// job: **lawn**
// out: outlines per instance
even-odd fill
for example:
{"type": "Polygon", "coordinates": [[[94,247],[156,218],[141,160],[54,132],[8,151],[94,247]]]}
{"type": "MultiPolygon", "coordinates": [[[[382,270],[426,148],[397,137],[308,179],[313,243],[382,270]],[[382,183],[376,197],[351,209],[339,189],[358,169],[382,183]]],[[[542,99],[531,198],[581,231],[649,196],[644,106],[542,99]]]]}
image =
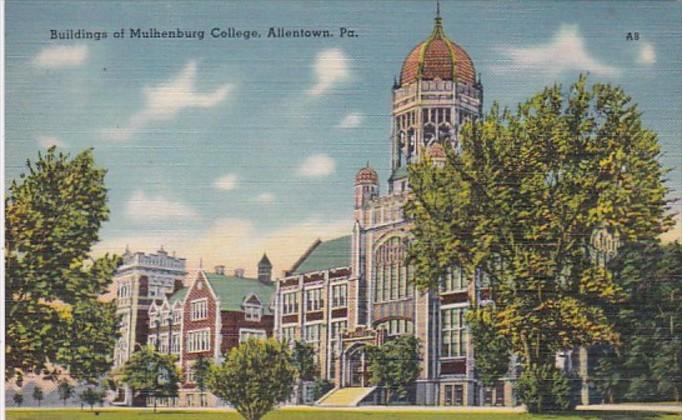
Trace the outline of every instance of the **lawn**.
{"type": "MultiPolygon", "coordinates": [[[[578,413],[547,415],[538,415],[507,413],[483,413],[416,411],[362,411],[358,410],[348,411],[304,409],[305,410],[287,409],[270,413],[263,420],[396,420],[396,418],[411,420],[462,420],[467,419],[514,420],[547,419],[558,420],[569,419],[582,420],[595,419],[615,420],[640,419],[663,420],[682,420],[682,415],[667,415],[651,413],[636,413],[632,412],[612,413],[578,413]]],[[[36,410],[11,410],[7,410],[7,419],[12,420],[88,420],[92,419],[105,420],[235,420],[241,420],[240,416],[232,412],[202,411],[161,411],[157,414],[144,410],[97,410],[99,414],[95,417],[93,413],[87,411],[54,409],[36,410]]]]}

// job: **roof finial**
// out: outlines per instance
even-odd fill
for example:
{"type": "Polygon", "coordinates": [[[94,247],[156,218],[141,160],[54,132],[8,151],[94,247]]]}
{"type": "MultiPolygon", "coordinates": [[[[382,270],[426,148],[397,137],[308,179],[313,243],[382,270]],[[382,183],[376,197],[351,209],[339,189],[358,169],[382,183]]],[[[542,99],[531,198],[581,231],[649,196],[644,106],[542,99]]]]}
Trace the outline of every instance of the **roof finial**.
{"type": "Polygon", "coordinates": [[[440,18],[440,1],[438,0],[436,0],[436,18],[440,18]]]}
{"type": "Polygon", "coordinates": [[[204,258],[200,257],[199,268],[202,269],[203,267],[203,259],[204,258]]]}

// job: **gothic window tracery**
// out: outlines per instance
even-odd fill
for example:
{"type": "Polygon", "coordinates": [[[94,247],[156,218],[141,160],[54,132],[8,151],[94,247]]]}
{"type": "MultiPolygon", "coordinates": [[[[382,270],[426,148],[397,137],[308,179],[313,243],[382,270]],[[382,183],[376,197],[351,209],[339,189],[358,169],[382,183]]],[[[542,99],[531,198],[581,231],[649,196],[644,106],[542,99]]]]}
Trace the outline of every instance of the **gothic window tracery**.
{"type": "Polygon", "coordinates": [[[405,262],[406,252],[405,245],[400,237],[392,237],[382,244],[375,252],[374,283],[374,298],[375,302],[381,302],[397,300],[413,295],[413,288],[408,277],[413,275],[413,271],[406,266],[405,262]]]}

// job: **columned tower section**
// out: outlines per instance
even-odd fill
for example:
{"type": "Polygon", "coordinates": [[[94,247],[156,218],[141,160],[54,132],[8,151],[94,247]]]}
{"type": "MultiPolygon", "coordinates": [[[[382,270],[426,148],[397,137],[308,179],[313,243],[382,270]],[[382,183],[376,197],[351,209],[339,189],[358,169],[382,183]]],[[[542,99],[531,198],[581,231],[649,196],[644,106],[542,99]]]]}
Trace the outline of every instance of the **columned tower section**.
{"type": "Polygon", "coordinates": [[[403,63],[399,79],[394,82],[392,112],[392,174],[389,180],[389,193],[402,192],[407,189],[407,165],[422,160],[434,143],[457,148],[459,131],[466,121],[480,117],[482,113],[483,88],[479,78],[477,78],[473,62],[465,50],[447,37],[444,31],[441,17],[437,15],[432,33],[427,39],[413,48],[403,63]]]}

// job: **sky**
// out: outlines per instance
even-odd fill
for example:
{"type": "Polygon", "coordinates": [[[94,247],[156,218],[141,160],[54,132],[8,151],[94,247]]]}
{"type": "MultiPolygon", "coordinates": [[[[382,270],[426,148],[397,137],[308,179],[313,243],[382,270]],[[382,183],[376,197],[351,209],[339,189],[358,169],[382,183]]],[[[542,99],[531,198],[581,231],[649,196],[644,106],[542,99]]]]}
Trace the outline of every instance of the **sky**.
{"type": "MultiPolygon", "coordinates": [[[[328,239],[352,232],[353,174],[368,162],[377,170],[385,192],[390,162],[390,89],[408,52],[432,32],[435,1],[134,1],[6,1],[6,91],[5,185],[22,173],[26,161],[51,145],[73,154],[92,146],[98,165],[105,167],[111,217],[104,225],[95,252],[122,253],[126,246],[135,251],[153,252],[161,247],[187,259],[190,268],[223,264],[229,269],[243,267],[252,275],[263,252],[267,252],[278,275],[290,266],[316,238],[328,239]],[[129,28],[153,28],[160,30],[206,30],[205,39],[130,39],[129,28]],[[319,39],[274,39],[265,37],[270,27],[329,29],[335,37],[319,39]],[[107,31],[108,38],[98,40],[50,40],[50,30],[107,31]],[[213,39],[208,32],[215,28],[260,31],[262,39],[213,39]],[[339,37],[340,27],[352,29],[358,37],[339,37]],[[118,40],[112,34],[123,27],[126,37],[118,40]]],[[[441,13],[447,35],[468,52],[483,80],[486,110],[495,102],[512,107],[555,81],[569,87],[582,71],[589,73],[589,81],[620,84],[639,106],[645,126],[659,133],[672,198],[681,197],[682,174],[682,2],[543,1],[465,2],[441,1],[441,13]]],[[[675,230],[665,235],[668,240],[682,237],[679,220],[675,230]]]]}

